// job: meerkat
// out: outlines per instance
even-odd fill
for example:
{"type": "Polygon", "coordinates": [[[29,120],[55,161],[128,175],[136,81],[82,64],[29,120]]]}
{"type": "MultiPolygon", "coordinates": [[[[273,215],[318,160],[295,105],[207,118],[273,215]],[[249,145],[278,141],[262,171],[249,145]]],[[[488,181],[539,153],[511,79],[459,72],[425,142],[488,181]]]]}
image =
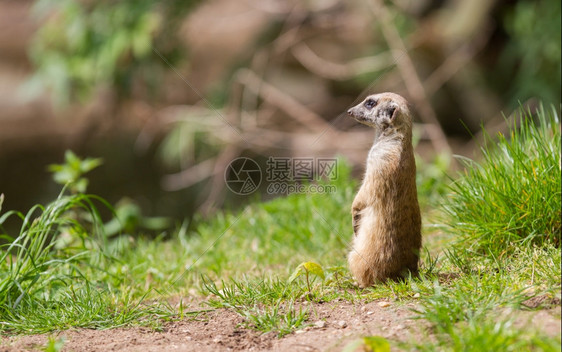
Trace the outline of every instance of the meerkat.
{"type": "Polygon", "coordinates": [[[360,287],[367,287],[379,282],[398,279],[411,273],[417,276],[419,255],[421,244],[421,219],[416,186],[416,168],[412,142],[412,117],[406,100],[399,95],[392,93],[382,93],[367,97],[362,103],[348,110],[348,114],[357,121],[375,129],[374,142],[369,152],[366,164],[366,170],[362,184],[352,204],[353,243],[348,259],[351,272],[360,287]]]}

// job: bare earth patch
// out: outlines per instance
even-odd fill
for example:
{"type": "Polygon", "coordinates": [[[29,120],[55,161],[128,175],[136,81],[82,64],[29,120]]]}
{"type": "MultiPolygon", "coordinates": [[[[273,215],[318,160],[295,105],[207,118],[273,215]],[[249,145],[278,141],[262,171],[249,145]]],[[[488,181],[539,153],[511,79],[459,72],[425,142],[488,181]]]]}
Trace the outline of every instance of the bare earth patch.
{"type": "MultiPolygon", "coordinates": [[[[18,351],[41,350],[45,345],[49,336],[65,339],[63,351],[238,351],[339,351],[349,342],[362,336],[377,335],[396,341],[406,341],[421,337],[424,323],[420,321],[411,319],[413,303],[399,306],[378,301],[366,304],[343,302],[317,303],[310,307],[309,326],[280,339],[273,333],[262,334],[244,327],[242,318],[234,312],[222,309],[202,314],[197,317],[165,324],[162,332],[156,332],[147,328],[123,328],[107,330],[93,330],[83,329],[63,331],[55,334],[25,336],[1,337],[0,351],[18,351]]],[[[521,322],[529,322],[549,335],[555,336],[560,334],[560,306],[551,309],[532,312],[521,312],[521,322]]]]}

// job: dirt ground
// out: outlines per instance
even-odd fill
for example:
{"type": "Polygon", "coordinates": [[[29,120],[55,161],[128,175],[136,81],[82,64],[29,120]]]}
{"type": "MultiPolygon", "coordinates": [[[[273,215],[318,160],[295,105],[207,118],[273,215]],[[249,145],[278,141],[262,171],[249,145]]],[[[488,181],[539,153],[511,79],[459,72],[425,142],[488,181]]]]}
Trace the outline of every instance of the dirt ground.
{"type": "MultiPolygon", "coordinates": [[[[251,351],[340,351],[348,343],[360,337],[374,335],[382,336],[392,341],[409,341],[420,337],[428,331],[421,320],[411,320],[414,303],[399,306],[392,302],[377,301],[366,304],[343,302],[332,302],[312,305],[309,320],[310,326],[281,338],[272,333],[264,334],[242,327],[243,319],[234,312],[222,309],[201,314],[197,317],[165,324],[163,331],[156,332],[148,328],[125,328],[106,330],[77,329],[46,335],[1,337],[0,351],[34,351],[43,349],[49,336],[65,339],[63,351],[251,351]]],[[[543,330],[547,334],[553,336],[559,335],[561,327],[560,316],[561,312],[560,305],[553,308],[536,311],[521,311],[517,323],[523,326],[529,324],[543,330]]]]}

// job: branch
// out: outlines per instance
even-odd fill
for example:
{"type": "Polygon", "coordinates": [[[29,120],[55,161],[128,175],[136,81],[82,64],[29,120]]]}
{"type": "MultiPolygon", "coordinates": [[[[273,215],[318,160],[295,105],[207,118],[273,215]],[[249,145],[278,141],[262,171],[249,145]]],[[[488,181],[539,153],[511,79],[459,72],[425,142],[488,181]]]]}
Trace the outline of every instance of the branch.
{"type": "Polygon", "coordinates": [[[461,68],[465,67],[486,44],[492,32],[491,28],[485,28],[475,40],[462,46],[451,55],[449,55],[442,65],[441,65],[425,80],[423,85],[427,95],[431,96],[456,74],[461,68]]]}
{"type": "Polygon", "coordinates": [[[374,14],[380,22],[384,38],[392,53],[399,71],[404,81],[408,92],[417,107],[418,106],[421,119],[426,123],[435,125],[437,128],[427,130],[436,151],[445,151],[450,154],[451,150],[446,137],[438,120],[434,110],[429,103],[426,93],[412,61],[402,40],[396,28],[390,20],[390,16],[381,0],[375,0],[379,8],[375,8],[372,3],[368,2],[374,14]]]}
{"type": "Polygon", "coordinates": [[[163,189],[167,191],[176,191],[193,185],[204,180],[213,175],[212,172],[217,160],[216,156],[215,158],[210,158],[186,169],[185,169],[178,173],[163,176],[161,183],[163,189]]]}
{"type": "Polygon", "coordinates": [[[312,51],[309,46],[304,43],[300,43],[292,47],[291,51],[294,56],[305,68],[319,76],[334,80],[346,80],[368,72],[374,72],[383,69],[392,65],[392,56],[388,53],[384,53],[374,56],[353,60],[346,64],[333,63],[322,58],[312,51]]]}
{"type": "Polygon", "coordinates": [[[249,88],[254,94],[258,95],[268,103],[277,107],[291,117],[312,131],[320,132],[325,130],[334,131],[336,130],[320,116],[292,97],[273,86],[265,82],[252,71],[247,69],[240,69],[237,75],[239,80],[249,88]]]}

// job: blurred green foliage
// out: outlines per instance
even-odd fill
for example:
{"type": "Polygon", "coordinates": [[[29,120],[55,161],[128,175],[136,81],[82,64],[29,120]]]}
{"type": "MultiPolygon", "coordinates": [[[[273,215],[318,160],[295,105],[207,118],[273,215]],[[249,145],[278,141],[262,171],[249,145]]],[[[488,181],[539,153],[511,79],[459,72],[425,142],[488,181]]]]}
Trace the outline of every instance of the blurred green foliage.
{"type": "MultiPolygon", "coordinates": [[[[179,24],[200,0],[175,1],[171,0],[124,0],[120,1],[36,0],[34,11],[42,23],[30,47],[30,57],[36,68],[36,73],[25,91],[29,94],[48,87],[58,103],[68,103],[75,100],[84,102],[91,96],[92,90],[99,86],[110,86],[123,96],[130,93],[133,87],[151,95],[157,91],[162,74],[169,69],[166,63],[152,51],[155,47],[171,64],[177,64],[186,48],[176,36],[179,24]]],[[[498,6],[499,18],[489,13],[497,22],[499,30],[508,36],[501,40],[500,60],[489,70],[481,68],[488,72],[489,84],[513,105],[518,101],[536,97],[547,103],[559,103],[561,93],[561,29],[560,20],[562,3],[558,0],[520,1],[498,6]]],[[[406,39],[422,25],[424,20],[393,6],[389,6],[389,12],[398,31],[406,39]]],[[[280,22],[267,27],[257,41],[257,47],[269,45],[282,32],[280,22]]],[[[380,77],[381,71],[359,75],[354,79],[362,85],[368,85],[380,77]]],[[[386,49],[385,44],[374,42],[368,52],[372,54],[386,49]]],[[[215,94],[221,104],[228,98],[215,94]]],[[[372,23],[376,32],[380,31],[379,25],[372,23]]],[[[496,50],[489,46],[488,51],[496,50]]]]}
{"type": "Polygon", "coordinates": [[[104,161],[100,158],[89,158],[81,159],[68,149],[65,153],[65,163],[61,164],[53,164],[49,165],[48,170],[53,173],[53,178],[55,182],[69,187],[69,189],[73,194],[80,193],[85,193],[88,185],[88,179],[82,176],[86,173],[101,165],[104,161]]]}
{"type": "Polygon", "coordinates": [[[171,223],[170,218],[160,217],[148,217],[143,214],[139,205],[132,200],[127,198],[122,198],[115,206],[115,216],[108,222],[104,224],[104,229],[107,236],[114,236],[120,234],[132,235],[138,232],[162,231],[170,227],[171,223]]]}
{"type": "Polygon", "coordinates": [[[516,104],[518,99],[522,101],[532,97],[537,97],[546,103],[560,103],[561,91],[561,0],[545,0],[543,1],[518,1],[505,16],[504,25],[505,30],[511,38],[504,50],[500,62],[500,70],[508,80],[515,73],[512,87],[507,93],[511,102],[516,104]]]}
{"type": "MultiPolygon", "coordinates": [[[[104,231],[107,236],[114,236],[120,234],[132,234],[140,230],[159,231],[166,229],[171,225],[170,219],[163,217],[148,217],[143,215],[140,206],[130,199],[125,197],[120,200],[112,211],[114,217],[104,225],[104,231]]],[[[53,181],[66,187],[71,194],[84,194],[90,181],[84,175],[101,165],[104,161],[100,158],[92,158],[88,157],[84,159],[79,158],[74,152],[68,149],[65,153],[65,162],[61,164],[52,164],[48,166],[48,170],[53,173],[53,181]]],[[[3,198],[0,193],[0,210],[3,198]]]]}
{"type": "Polygon", "coordinates": [[[89,97],[93,89],[102,84],[110,84],[123,94],[129,93],[132,87],[133,79],[142,81],[150,89],[155,87],[159,74],[166,65],[158,56],[152,54],[152,48],[157,46],[170,62],[180,57],[175,36],[180,19],[198,0],[179,1],[131,0],[114,1],[38,0],[35,4],[34,13],[44,21],[30,47],[30,57],[38,69],[29,86],[35,91],[42,87],[50,89],[58,103],[67,103],[74,100],[84,101],[89,97]]]}

